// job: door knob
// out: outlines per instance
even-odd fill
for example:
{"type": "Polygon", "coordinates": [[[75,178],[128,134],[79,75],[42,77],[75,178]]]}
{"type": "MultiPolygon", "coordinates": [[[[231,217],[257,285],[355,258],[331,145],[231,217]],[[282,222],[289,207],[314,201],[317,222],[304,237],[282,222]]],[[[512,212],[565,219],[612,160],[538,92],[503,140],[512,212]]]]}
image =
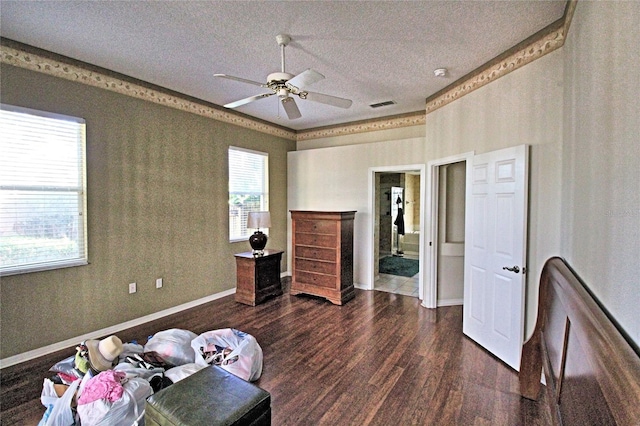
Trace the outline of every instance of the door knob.
{"type": "Polygon", "coordinates": [[[516,273],[518,273],[520,272],[520,268],[518,266],[515,266],[511,267],[504,267],[501,269],[506,270],[516,273]]]}

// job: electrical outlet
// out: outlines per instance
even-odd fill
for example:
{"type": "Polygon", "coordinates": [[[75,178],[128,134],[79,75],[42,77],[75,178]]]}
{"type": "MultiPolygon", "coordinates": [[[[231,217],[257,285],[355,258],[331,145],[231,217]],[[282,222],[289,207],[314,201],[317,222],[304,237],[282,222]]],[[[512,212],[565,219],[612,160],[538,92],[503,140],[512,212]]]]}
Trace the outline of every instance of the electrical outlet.
{"type": "Polygon", "coordinates": [[[136,293],[137,289],[136,288],[136,283],[134,282],[129,284],[129,294],[131,294],[136,293]]]}
{"type": "Polygon", "coordinates": [[[163,280],[162,278],[158,278],[157,280],[156,278],[156,287],[157,289],[162,288],[163,284],[163,280]]]}

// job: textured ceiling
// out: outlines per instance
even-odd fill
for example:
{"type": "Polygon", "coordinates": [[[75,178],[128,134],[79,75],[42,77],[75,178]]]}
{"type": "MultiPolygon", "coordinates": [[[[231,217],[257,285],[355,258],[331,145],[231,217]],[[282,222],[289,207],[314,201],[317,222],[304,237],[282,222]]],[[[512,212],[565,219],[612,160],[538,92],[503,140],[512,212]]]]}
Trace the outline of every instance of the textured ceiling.
{"type": "Polygon", "coordinates": [[[0,0],[0,35],[4,37],[108,69],[219,105],[269,91],[260,87],[214,77],[216,72],[265,83],[267,75],[281,70],[280,51],[275,38],[278,33],[289,34],[292,40],[286,51],[286,71],[296,75],[310,67],[327,77],[307,88],[312,91],[352,99],[354,104],[347,110],[295,98],[303,117],[290,121],[274,95],[237,108],[239,112],[296,130],[313,128],[424,110],[425,99],[560,18],[564,11],[565,1],[488,0],[462,1],[107,1],[24,1],[0,0]],[[443,67],[449,69],[445,78],[434,77],[433,69],[443,67]],[[369,104],[395,100],[395,105],[372,109],[369,104]]]}

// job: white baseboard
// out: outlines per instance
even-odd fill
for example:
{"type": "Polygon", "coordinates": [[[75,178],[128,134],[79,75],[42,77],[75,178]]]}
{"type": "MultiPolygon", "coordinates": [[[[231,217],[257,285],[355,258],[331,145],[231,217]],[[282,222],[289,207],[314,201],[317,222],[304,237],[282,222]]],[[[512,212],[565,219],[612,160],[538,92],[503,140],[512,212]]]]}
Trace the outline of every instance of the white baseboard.
{"type": "Polygon", "coordinates": [[[236,288],[234,288],[170,308],[129,321],[79,336],[26,352],[2,359],[0,359],[0,369],[14,365],[61,350],[77,345],[81,342],[89,339],[93,339],[114,334],[118,332],[129,328],[192,308],[229,295],[235,294],[236,288]]]}
{"type": "Polygon", "coordinates": [[[463,305],[463,299],[441,299],[437,300],[437,307],[454,306],[463,305]]]}

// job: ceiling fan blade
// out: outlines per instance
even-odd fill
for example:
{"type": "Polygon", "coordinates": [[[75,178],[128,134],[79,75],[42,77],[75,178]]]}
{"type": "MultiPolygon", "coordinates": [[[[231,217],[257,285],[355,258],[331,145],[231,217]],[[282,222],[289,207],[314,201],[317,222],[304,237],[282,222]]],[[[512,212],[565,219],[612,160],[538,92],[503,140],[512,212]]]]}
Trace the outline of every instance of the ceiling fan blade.
{"type": "Polygon", "coordinates": [[[294,99],[290,97],[286,97],[281,100],[284,109],[289,119],[296,119],[301,117],[300,111],[296,104],[294,99]]]}
{"type": "Polygon", "coordinates": [[[262,87],[267,87],[266,84],[261,83],[254,81],[238,77],[228,75],[224,74],[214,74],[215,77],[225,78],[228,79],[242,82],[262,87]]]}
{"type": "Polygon", "coordinates": [[[323,75],[311,69],[308,69],[298,75],[287,81],[286,86],[291,89],[295,92],[295,89],[303,88],[313,84],[325,78],[323,75]]]}
{"type": "Polygon", "coordinates": [[[319,93],[303,91],[298,95],[303,99],[304,99],[329,105],[341,108],[348,109],[352,104],[352,100],[347,99],[319,93]]]}
{"type": "Polygon", "coordinates": [[[276,93],[264,93],[266,94],[262,94],[253,96],[233,102],[224,105],[224,107],[229,108],[235,108],[249,103],[260,99],[274,95],[276,93]]]}

